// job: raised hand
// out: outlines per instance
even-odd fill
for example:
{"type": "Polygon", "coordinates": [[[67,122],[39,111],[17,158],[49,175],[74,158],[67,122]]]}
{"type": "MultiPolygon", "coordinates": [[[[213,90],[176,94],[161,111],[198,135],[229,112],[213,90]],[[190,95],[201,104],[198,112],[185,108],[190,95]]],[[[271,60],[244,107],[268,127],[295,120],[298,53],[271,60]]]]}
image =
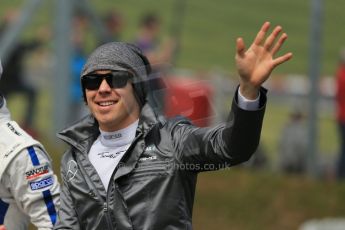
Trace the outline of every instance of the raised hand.
{"type": "Polygon", "coordinates": [[[276,26],[271,34],[266,38],[266,34],[270,26],[270,22],[265,22],[262,26],[256,37],[250,47],[246,51],[244,42],[242,38],[238,38],[236,46],[237,50],[236,55],[236,64],[238,72],[240,76],[240,89],[242,95],[249,99],[255,99],[258,95],[258,91],[260,87],[269,77],[275,67],[291,59],[293,53],[287,53],[281,56],[274,57],[281,47],[287,38],[287,34],[283,33],[276,42],[276,40],[282,30],[282,26],[276,26]]]}

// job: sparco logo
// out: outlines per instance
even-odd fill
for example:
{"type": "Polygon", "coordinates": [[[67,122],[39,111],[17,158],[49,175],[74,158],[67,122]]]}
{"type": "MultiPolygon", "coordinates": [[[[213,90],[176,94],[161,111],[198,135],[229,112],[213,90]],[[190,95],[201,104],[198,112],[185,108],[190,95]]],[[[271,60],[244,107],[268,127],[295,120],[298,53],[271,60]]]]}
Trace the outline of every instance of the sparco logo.
{"type": "Polygon", "coordinates": [[[45,188],[53,184],[54,182],[53,178],[52,177],[48,177],[48,178],[35,182],[30,182],[31,191],[32,190],[36,190],[40,189],[45,188]]]}
{"type": "Polygon", "coordinates": [[[122,136],[122,134],[120,133],[114,133],[116,134],[104,135],[104,139],[108,140],[121,138],[122,136]]]}
{"type": "Polygon", "coordinates": [[[7,123],[8,128],[15,134],[19,136],[21,136],[21,132],[20,134],[10,123],[7,123]]]}
{"type": "Polygon", "coordinates": [[[26,179],[31,179],[36,178],[49,172],[49,168],[48,165],[44,165],[44,166],[37,168],[36,168],[25,173],[26,175],[26,179]]]}

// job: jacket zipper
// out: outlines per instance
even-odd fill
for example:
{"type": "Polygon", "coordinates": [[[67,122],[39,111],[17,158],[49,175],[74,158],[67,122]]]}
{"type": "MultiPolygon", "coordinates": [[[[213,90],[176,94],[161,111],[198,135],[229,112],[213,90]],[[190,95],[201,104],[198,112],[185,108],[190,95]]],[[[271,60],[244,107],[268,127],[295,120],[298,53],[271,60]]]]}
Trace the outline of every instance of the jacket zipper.
{"type": "MultiPolygon", "coordinates": [[[[135,144],[139,139],[142,135],[142,133],[140,133],[133,141],[123,156],[126,156],[127,152],[132,149],[135,144]]],[[[110,178],[111,182],[112,181],[118,169],[116,167],[112,174],[110,178]]],[[[107,195],[107,199],[108,201],[109,194],[108,194],[110,190],[111,183],[108,184],[107,195]]],[[[118,165],[119,164],[123,163],[123,158],[119,161],[118,165]]]]}
{"type": "Polygon", "coordinates": [[[111,229],[113,229],[113,225],[109,215],[110,215],[108,211],[108,203],[107,201],[103,203],[103,211],[106,218],[107,224],[110,228],[111,229]]]}
{"type": "MultiPolygon", "coordinates": [[[[112,226],[112,223],[109,215],[110,215],[108,211],[109,207],[109,203],[108,202],[110,194],[110,192],[108,192],[112,189],[110,189],[111,183],[110,184],[109,182],[107,191],[106,202],[104,203],[104,207],[103,209],[106,216],[107,221],[109,226],[112,226]]],[[[144,134],[140,133],[135,138],[129,147],[124,155],[125,157],[127,153],[127,152],[132,149],[135,144],[136,144],[139,139],[139,138],[144,134]]],[[[112,174],[110,180],[112,181],[117,171],[117,169],[116,167],[112,174]]],[[[119,163],[119,164],[123,162],[122,159],[124,158],[122,158],[119,163]]]]}
{"type": "Polygon", "coordinates": [[[94,188],[94,190],[97,195],[97,197],[101,200],[99,201],[103,201],[103,212],[105,216],[108,227],[108,229],[114,229],[113,226],[112,222],[111,222],[108,210],[107,201],[105,201],[105,203],[103,198],[98,191],[95,186],[93,182],[90,178],[88,174],[86,172],[83,166],[81,165],[80,169],[81,169],[83,176],[88,179],[89,183],[91,183],[94,188]]]}

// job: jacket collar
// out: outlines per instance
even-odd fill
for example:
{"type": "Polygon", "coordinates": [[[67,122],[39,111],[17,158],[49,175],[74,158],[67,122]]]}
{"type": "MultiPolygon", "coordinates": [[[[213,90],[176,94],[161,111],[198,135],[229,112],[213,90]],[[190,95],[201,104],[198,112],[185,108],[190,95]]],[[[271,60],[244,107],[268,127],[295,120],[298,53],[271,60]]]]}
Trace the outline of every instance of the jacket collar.
{"type": "MultiPolygon", "coordinates": [[[[80,151],[87,154],[87,153],[91,146],[94,141],[96,140],[100,133],[99,131],[99,127],[98,123],[94,117],[90,114],[89,114],[76,123],[60,132],[56,136],[68,144],[76,148],[80,151]]],[[[159,122],[156,114],[147,102],[142,108],[140,115],[138,128],[137,129],[137,135],[141,133],[144,137],[155,123],[159,122]]]]}

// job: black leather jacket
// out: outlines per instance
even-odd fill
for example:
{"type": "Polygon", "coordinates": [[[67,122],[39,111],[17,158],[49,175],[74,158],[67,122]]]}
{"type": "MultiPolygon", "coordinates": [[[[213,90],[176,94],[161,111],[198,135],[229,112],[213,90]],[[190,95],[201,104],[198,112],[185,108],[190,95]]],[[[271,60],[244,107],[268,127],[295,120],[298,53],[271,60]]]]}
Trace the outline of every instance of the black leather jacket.
{"type": "Polygon", "coordinates": [[[59,137],[70,145],[69,150],[63,156],[61,168],[62,177],[61,206],[59,213],[59,219],[55,229],[65,229],[102,230],[109,229],[127,230],[131,229],[154,230],[192,229],[192,213],[196,182],[198,173],[202,171],[214,170],[235,165],[248,160],[256,149],[259,142],[266,101],[265,91],[261,90],[261,98],[260,109],[256,111],[246,111],[239,108],[235,99],[227,122],[211,128],[201,128],[193,126],[187,119],[181,117],[167,120],[156,117],[151,108],[146,104],[142,110],[136,137],[117,168],[113,173],[107,193],[96,171],[88,159],[88,151],[99,134],[99,128],[93,117],[88,117],[72,127],[60,133],[59,137]]]}

